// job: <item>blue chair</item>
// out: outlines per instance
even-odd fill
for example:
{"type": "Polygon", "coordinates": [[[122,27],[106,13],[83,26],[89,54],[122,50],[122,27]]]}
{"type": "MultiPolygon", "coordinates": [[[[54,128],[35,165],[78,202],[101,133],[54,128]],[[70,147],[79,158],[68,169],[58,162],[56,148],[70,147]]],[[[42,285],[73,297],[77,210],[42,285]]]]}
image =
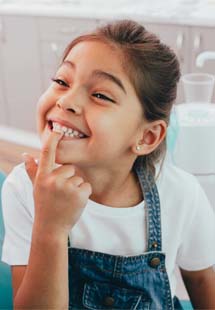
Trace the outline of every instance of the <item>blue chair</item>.
{"type": "Polygon", "coordinates": [[[179,132],[180,129],[178,119],[175,108],[175,106],[173,106],[170,116],[170,120],[169,125],[167,129],[167,135],[166,139],[167,143],[167,150],[170,157],[170,159],[172,163],[175,163],[174,158],[174,153],[176,145],[179,132]]]}
{"type": "Polygon", "coordinates": [[[1,171],[0,173],[0,309],[8,310],[13,309],[12,296],[13,293],[12,288],[12,282],[10,266],[9,266],[1,261],[2,250],[2,246],[4,237],[4,227],[2,215],[1,200],[1,191],[5,176],[1,171]]]}

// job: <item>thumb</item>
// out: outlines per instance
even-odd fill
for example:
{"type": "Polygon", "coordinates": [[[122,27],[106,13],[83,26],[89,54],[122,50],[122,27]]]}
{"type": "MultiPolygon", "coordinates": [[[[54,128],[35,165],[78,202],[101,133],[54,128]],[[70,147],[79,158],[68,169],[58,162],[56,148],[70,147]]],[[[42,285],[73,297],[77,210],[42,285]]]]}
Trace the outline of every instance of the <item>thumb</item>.
{"type": "Polygon", "coordinates": [[[38,167],[36,162],[34,158],[35,157],[33,157],[27,153],[23,153],[22,156],[23,159],[25,163],[25,168],[28,175],[31,180],[31,181],[33,185],[36,176],[37,170],[38,167]]]}

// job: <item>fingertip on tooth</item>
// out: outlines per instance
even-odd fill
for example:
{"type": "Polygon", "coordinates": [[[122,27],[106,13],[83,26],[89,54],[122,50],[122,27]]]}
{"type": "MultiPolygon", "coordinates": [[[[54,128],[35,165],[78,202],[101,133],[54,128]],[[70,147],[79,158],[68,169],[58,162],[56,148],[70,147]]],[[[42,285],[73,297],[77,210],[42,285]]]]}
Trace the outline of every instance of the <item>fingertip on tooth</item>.
{"type": "Polygon", "coordinates": [[[53,130],[53,132],[62,133],[62,131],[61,130],[57,128],[53,128],[52,132],[53,130]]]}
{"type": "Polygon", "coordinates": [[[54,129],[52,131],[57,133],[60,134],[61,137],[65,136],[64,135],[64,131],[63,133],[60,129],[56,128],[52,128],[54,129]]]}
{"type": "Polygon", "coordinates": [[[54,122],[53,121],[52,126],[53,124],[52,131],[59,133],[61,133],[63,137],[63,135],[64,135],[68,137],[70,136],[71,137],[81,138],[85,137],[85,135],[81,133],[80,133],[76,130],[70,129],[72,128],[67,128],[66,126],[62,126],[59,124],[54,122]]]}

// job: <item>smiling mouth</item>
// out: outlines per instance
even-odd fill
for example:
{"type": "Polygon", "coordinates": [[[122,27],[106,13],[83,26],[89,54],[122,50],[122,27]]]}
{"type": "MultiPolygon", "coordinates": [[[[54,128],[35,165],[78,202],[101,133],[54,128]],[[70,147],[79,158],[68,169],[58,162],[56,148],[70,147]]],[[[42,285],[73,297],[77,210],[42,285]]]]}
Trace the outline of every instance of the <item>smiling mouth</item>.
{"type": "Polygon", "coordinates": [[[64,134],[62,139],[64,140],[67,139],[81,139],[88,138],[88,136],[87,136],[81,132],[78,131],[78,130],[70,128],[66,126],[62,125],[57,122],[56,122],[49,120],[48,123],[48,128],[52,131],[64,134]]]}

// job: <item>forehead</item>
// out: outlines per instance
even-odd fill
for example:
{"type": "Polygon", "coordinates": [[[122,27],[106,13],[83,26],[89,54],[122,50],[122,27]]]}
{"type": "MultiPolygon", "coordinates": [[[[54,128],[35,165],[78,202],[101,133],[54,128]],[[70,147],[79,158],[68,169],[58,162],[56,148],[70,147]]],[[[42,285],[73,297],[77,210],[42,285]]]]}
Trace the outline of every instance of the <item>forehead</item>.
{"type": "Polygon", "coordinates": [[[68,60],[74,63],[77,68],[83,69],[87,71],[91,69],[95,70],[96,69],[100,69],[117,74],[126,75],[124,71],[122,62],[123,58],[122,53],[119,49],[115,48],[112,46],[103,42],[97,41],[84,41],[80,42],[73,47],[68,54],[65,60],[68,60]]]}

